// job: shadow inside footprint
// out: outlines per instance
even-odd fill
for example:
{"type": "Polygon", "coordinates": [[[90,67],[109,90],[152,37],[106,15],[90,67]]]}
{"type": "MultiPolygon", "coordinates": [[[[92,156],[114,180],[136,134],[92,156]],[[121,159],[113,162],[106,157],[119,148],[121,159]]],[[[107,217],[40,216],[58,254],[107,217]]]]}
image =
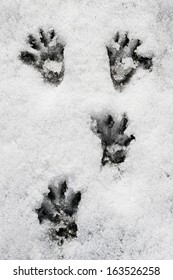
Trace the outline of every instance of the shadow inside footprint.
{"type": "Polygon", "coordinates": [[[118,31],[115,36],[107,46],[107,51],[109,59],[110,67],[110,72],[113,83],[115,87],[116,88],[120,88],[125,84],[128,82],[135,72],[138,67],[141,66],[145,69],[151,70],[152,68],[152,55],[148,56],[149,57],[140,55],[137,52],[137,48],[143,43],[138,39],[132,39],[130,40],[127,33],[121,34],[118,31]]]}
{"type": "Polygon", "coordinates": [[[128,136],[128,135],[124,133],[127,128],[128,124],[128,119],[125,113],[120,121],[116,120],[110,115],[105,116],[100,118],[92,118],[93,122],[91,127],[93,132],[97,135],[98,135],[101,140],[102,148],[103,152],[102,161],[101,159],[102,166],[106,165],[108,163],[114,164],[118,164],[123,163],[125,159],[127,154],[127,148],[132,140],[136,138],[132,135],[128,136]]]}
{"type": "Polygon", "coordinates": [[[54,29],[47,32],[40,28],[38,34],[34,36],[35,35],[30,34],[27,39],[28,50],[22,51],[19,56],[19,59],[26,64],[32,66],[40,72],[43,77],[44,81],[56,85],[60,84],[64,76],[64,45],[59,39],[56,35],[54,29]]]}
{"type": "Polygon", "coordinates": [[[74,193],[72,189],[68,190],[67,183],[66,181],[58,182],[58,186],[56,181],[48,186],[49,193],[44,195],[44,198],[40,208],[36,210],[40,224],[46,221],[51,222],[51,227],[49,230],[49,234],[52,240],[56,240],[60,246],[63,244],[65,239],[69,240],[77,236],[77,225],[75,221],[75,215],[78,209],[79,204],[81,199],[81,192],[74,193]]]}

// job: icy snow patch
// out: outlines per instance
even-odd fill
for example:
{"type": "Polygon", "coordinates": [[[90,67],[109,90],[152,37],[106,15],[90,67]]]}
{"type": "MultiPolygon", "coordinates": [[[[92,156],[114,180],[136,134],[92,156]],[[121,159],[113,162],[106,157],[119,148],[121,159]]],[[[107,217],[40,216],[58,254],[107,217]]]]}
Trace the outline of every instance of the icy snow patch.
{"type": "Polygon", "coordinates": [[[63,62],[59,62],[50,60],[46,60],[44,63],[43,67],[44,71],[49,71],[47,72],[51,71],[55,73],[58,73],[58,75],[61,71],[63,66],[63,62]]]}

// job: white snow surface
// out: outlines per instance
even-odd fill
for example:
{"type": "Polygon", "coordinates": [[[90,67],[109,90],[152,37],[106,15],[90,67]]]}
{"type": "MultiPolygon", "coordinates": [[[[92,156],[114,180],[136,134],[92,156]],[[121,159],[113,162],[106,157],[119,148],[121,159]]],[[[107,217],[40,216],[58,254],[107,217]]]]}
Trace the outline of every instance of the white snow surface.
{"type": "Polygon", "coordinates": [[[169,259],[173,259],[173,78],[173,2],[169,0],[101,0],[1,0],[0,7],[0,142],[0,259],[169,259]],[[75,191],[81,190],[82,197],[76,219],[78,227],[78,237],[60,247],[50,241],[46,234],[47,224],[40,225],[35,211],[40,205],[51,178],[67,176],[71,188],[75,191]],[[28,33],[36,34],[39,27],[46,29],[54,28],[65,43],[65,77],[58,87],[44,83],[39,72],[19,60],[18,55],[26,46],[25,41],[28,33]],[[141,54],[153,53],[153,72],[139,69],[121,93],[114,89],[110,75],[106,45],[118,30],[129,32],[130,38],[138,38],[144,42],[138,49],[141,54]],[[115,166],[100,167],[102,152],[99,138],[90,129],[92,115],[106,112],[120,116],[126,111],[130,121],[127,133],[135,135],[136,140],[130,143],[127,159],[121,164],[119,169],[115,166]]]}
{"type": "Polygon", "coordinates": [[[61,72],[63,63],[61,62],[51,61],[47,60],[47,62],[46,60],[43,66],[44,71],[53,71],[54,73],[57,72],[59,74],[61,72]]]}

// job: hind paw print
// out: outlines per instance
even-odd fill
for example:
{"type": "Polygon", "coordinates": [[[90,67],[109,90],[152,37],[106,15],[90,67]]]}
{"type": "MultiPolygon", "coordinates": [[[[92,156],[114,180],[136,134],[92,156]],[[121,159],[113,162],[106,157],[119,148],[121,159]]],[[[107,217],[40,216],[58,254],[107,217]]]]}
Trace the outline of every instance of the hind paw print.
{"type": "Polygon", "coordinates": [[[127,33],[121,34],[118,31],[115,36],[107,46],[107,51],[109,59],[110,67],[110,72],[113,83],[115,87],[116,88],[120,88],[125,84],[128,82],[135,72],[138,67],[141,66],[145,69],[151,70],[152,68],[152,57],[151,53],[148,57],[140,55],[137,52],[137,48],[143,43],[138,39],[132,39],[130,40],[127,33]]]}
{"type": "Polygon", "coordinates": [[[58,245],[62,245],[65,240],[70,240],[77,237],[77,225],[75,221],[75,215],[77,212],[78,208],[81,198],[81,192],[75,192],[67,187],[67,182],[65,181],[58,182],[54,181],[53,183],[48,186],[49,193],[44,195],[44,198],[40,208],[36,210],[40,224],[46,222],[50,223],[49,234],[52,241],[57,241],[58,245]]]}
{"type": "Polygon", "coordinates": [[[64,45],[59,39],[56,35],[54,29],[50,30],[46,33],[43,29],[39,29],[38,35],[29,34],[27,40],[28,49],[20,52],[19,59],[26,64],[32,66],[40,72],[44,80],[49,83],[55,85],[59,85],[64,77],[64,45]]]}
{"type": "Polygon", "coordinates": [[[93,132],[97,135],[98,135],[101,140],[103,155],[101,160],[102,166],[106,165],[108,163],[115,164],[119,164],[125,161],[127,154],[128,149],[127,148],[132,140],[136,138],[132,135],[128,136],[128,135],[124,133],[128,126],[128,122],[129,122],[127,117],[125,113],[120,121],[116,120],[110,115],[105,116],[101,118],[92,118],[92,124],[91,128],[93,132]]]}

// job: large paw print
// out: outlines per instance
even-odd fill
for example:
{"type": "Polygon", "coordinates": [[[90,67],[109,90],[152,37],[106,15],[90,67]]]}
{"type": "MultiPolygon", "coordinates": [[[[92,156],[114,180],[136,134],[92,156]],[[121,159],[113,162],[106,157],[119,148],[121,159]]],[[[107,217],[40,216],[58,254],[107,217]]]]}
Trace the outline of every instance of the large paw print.
{"type": "Polygon", "coordinates": [[[121,34],[118,31],[115,36],[107,46],[107,50],[110,64],[110,70],[111,76],[113,83],[116,88],[121,88],[124,84],[128,82],[129,80],[133,75],[138,67],[141,66],[145,69],[147,69],[151,70],[152,66],[152,57],[151,53],[148,57],[140,55],[137,52],[137,48],[143,43],[138,39],[132,39],[130,40],[127,33],[121,34]]]}
{"type": "Polygon", "coordinates": [[[132,140],[136,138],[132,135],[128,136],[128,135],[124,133],[127,128],[128,124],[128,119],[125,113],[120,121],[116,120],[110,115],[105,116],[100,118],[92,118],[93,122],[91,128],[93,132],[97,135],[98,135],[101,140],[102,147],[103,151],[103,154],[101,162],[103,166],[107,164],[108,163],[114,164],[118,164],[123,163],[125,159],[127,154],[127,148],[132,140]]]}
{"type": "Polygon", "coordinates": [[[70,240],[77,236],[77,225],[75,221],[75,215],[77,212],[79,203],[81,199],[81,193],[77,192],[75,193],[72,189],[68,189],[66,181],[57,182],[56,180],[48,186],[49,193],[44,195],[44,198],[40,208],[36,210],[40,224],[46,221],[50,223],[49,235],[51,238],[51,240],[57,241],[58,245],[62,245],[65,240],[70,240]]]}
{"type": "Polygon", "coordinates": [[[56,35],[54,29],[53,29],[46,33],[41,29],[39,29],[39,33],[35,36],[31,34],[27,37],[28,50],[22,51],[19,56],[20,60],[27,64],[32,66],[40,72],[46,82],[56,85],[60,84],[63,78],[64,74],[64,44],[58,40],[60,39],[56,35]]]}

